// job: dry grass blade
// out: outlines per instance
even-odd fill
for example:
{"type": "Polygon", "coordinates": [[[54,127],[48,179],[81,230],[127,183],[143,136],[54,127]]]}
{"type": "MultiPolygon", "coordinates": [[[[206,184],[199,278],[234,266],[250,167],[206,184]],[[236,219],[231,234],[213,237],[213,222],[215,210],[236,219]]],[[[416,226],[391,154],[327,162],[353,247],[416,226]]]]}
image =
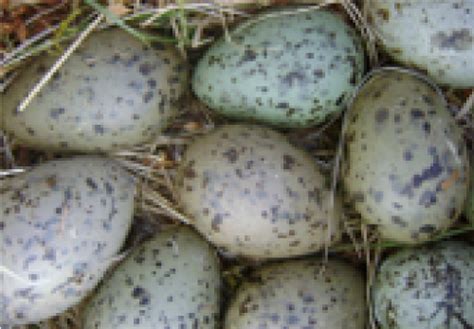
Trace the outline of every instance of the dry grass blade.
{"type": "Polygon", "coordinates": [[[357,6],[350,0],[340,0],[342,5],[353,22],[360,32],[366,45],[367,55],[368,55],[370,64],[372,68],[376,67],[379,63],[378,54],[376,47],[376,41],[375,34],[372,29],[368,23],[366,18],[361,12],[357,6]]]}
{"type": "Polygon", "coordinates": [[[171,218],[175,219],[180,222],[187,225],[193,221],[190,218],[184,215],[180,211],[176,210],[173,204],[159,193],[153,189],[143,186],[142,197],[147,211],[156,212],[156,209],[152,208],[157,206],[159,209],[164,210],[167,215],[171,218]]]}
{"type": "Polygon", "coordinates": [[[27,26],[39,20],[43,17],[51,14],[60,9],[64,7],[68,4],[68,1],[61,1],[61,2],[49,8],[44,9],[46,10],[41,11],[35,15],[28,19],[27,19],[25,23],[27,26]]]}
{"type": "Polygon", "coordinates": [[[51,26],[45,29],[41,32],[28,39],[24,41],[17,47],[13,50],[5,55],[3,59],[0,62],[0,66],[3,70],[0,70],[0,77],[9,71],[9,70],[4,67],[8,66],[13,66],[15,58],[17,63],[19,57],[20,57],[20,61],[29,57],[25,55],[19,56],[29,47],[38,42],[48,37],[53,34],[56,29],[59,28],[59,24],[51,26]]]}
{"type": "Polygon", "coordinates": [[[42,78],[35,86],[30,92],[26,98],[21,102],[17,110],[19,112],[23,112],[26,108],[34,98],[41,90],[44,86],[51,78],[61,67],[75,50],[79,47],[88,35],[97,27],[104,17],[102,14],[99,14],[95,20],[89,25],[87,29],[83,31],[73,44],[69,47],[53,66],[42,78]]]}
{"type": "Polygon", "coordinates": [[[462,107],[461,107],[460,111],[456,114],[456,119],[458,120],[463,118],[467,116],[467,115],[470,111],[474,111],[474,89],[473,89],[462,107]]]}

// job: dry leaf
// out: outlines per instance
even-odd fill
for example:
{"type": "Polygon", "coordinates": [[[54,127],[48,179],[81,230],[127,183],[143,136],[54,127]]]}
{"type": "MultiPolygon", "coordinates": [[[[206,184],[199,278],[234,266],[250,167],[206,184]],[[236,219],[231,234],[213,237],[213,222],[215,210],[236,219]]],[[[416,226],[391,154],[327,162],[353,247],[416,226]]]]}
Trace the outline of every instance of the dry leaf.
{"type": "Polygon", "coordinates": [[[25,24],[22,19],[17,19],[16,21],[15,19],[15,24],[16,28],[15,33],[19,41],[23,42],[27,39],[28,33],[27,28],[25,24]]]}
{"type": "Polygon", "coordinates": [[[125,15],[129,13],[131,10],[121,3],[113,3],[108,6],[108,10],[115,15],[120,17],[125,15]]]}

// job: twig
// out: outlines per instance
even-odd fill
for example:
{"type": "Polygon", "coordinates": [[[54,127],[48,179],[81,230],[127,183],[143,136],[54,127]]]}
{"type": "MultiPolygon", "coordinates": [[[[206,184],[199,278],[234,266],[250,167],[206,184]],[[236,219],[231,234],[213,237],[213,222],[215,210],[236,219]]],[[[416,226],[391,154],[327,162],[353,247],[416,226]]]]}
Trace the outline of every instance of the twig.
{"type": "Polygon", "coordinates": [[[59,69],[66,61],[70,56],[82,43],[85,39],[100,23],[104,17],[104,14],[99,14],[96,18],[79,36],[76,40],[66,51],[53,66],[42,78],[39,82],[22,102],[19,106],[17,110],[19,112],[23,112],[25,109],[31,102],[34,98],[41,90],[44,86],[59,69]]]}

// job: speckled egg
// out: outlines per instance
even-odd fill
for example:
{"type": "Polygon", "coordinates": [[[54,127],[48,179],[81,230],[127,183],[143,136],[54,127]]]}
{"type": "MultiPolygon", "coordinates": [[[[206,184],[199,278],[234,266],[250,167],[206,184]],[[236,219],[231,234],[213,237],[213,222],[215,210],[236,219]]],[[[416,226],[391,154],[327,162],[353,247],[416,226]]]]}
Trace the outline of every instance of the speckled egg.
{"type": "Polygon", "coordinates": [[[467,191],[467,179],[468,163],[466,147],[461,131],[450,114],[442,96],[420,76],[404,71],[386,69],[373,74],[361,88],[354,100],[347,118],[343,172],[342,174],[348,195],[366,223],[376,225],[383,238],[400,242],[415,243],[424,241],[453,224],[462,210],[467,191]]]}
{"type": "Polygon", "coordinates": [[[213,45],[199,62],[195,70],[192,83],[195,94],[212,109],[225,116],[240,119],[247,119],[264,123],[286,127],[302,127],[314,125],[322,122],[330,115],[341,111],[355,86],[359,81],[364,72],[364,53],[359,36],[337,13],[321,10],[314,10],[302,12],[288,10],[267,13],[243,24],[230,34],[231,42],[223,39],[213,45]]]}
{"type": "Polygon", "coordinates": [[[455,87],[474,87],[474,0],[433,1],[405,0],[365,0],[365,8],[370,22],[380,39],[382,47],[395,59],[406,65],[412,65],[426,72],[439,83],[455,87]]]}
{"type": "Polygon", "coordinates": [[[168,229],[160,233],[134,250],[103,284],[86,308],[84,318],[84,328],[106,329],[157,328],[190,328],[210,329],[218,328],[220,301],[220,287],[221,283],[219,262],[216,253],[197,233],[186,227],[168,229]]]}
{"type": "Polygon", "coordinates": [[[10,325],[36,322],[58,314],[75,304],[96,286],[105,271],[117,258],[117,254],[128,232],[132,219],[134,189],[134,182],[125,170],[112,160],[90,157],[77,157],[66,160],[56,160],[39,165],[27,173],[15,177],[8,181],[3,181],[0,190],[1,207],[0,226],[0,282],[3,282],[0,291],[0,325],[10,325]]]}
{"type": "Polygon", "coordinates": [[[225,329],[259,329],[263,328],[282,329],[309,329],[316,328],[339,329],[364,329],[366,321],[365,296],[365,279],[361,273],[352,266],[337,260],[330,260],[323,267],[318,260],[290,260],[280,263],[265,265],[257,271],[238,288],[237,292],[228,309],[225,318],[225,329]]]}
{"type": "Polygon", "coordinates": [[[340,203],[336,197],[334,208],[329,205],[330,192],[325,183],[325,179],[309,155],[291,145],[284,136],[267,128],[251,125],[229,125],[221,127],[198,139],[188,147],[178,172],[177,181],[177,192],[184,210],[193,218],[191,224],[214,244],[228,253],[253,258],[265,258],[286,257],[304,254],[316,251],[338,240],[341,232],[340,213],[340,203]]]}
{"type": "Polygon", "coordinates": [[[464,242],[447,241],[414,249],[410,248],[403,249],[388,257],[382,264],[376,276],[373,288],[373,310],[381,329],[468,329],[474,327],[474,247],[464,242]]]}
{"type": "Polygon", "coordinates": [[[186,87],[186,69],[180,57],[173,49],[158,46],[153,49],[145,47],[141,42],[119,28],[94,33],[72,55],[31,103],[23,112],[18,112],[17,107],[31,89],[53,64],[57,57],[44,55],[36,59],[24,69],[16,80],[1,97],[2,108],[0,112],[3,118],[5,131],[26,146],[42,149],[65,151],[98,152],[110,152],[127,148],[148,141],[158,134],[168,123],[177,110],[176,102],[186,87]]]}

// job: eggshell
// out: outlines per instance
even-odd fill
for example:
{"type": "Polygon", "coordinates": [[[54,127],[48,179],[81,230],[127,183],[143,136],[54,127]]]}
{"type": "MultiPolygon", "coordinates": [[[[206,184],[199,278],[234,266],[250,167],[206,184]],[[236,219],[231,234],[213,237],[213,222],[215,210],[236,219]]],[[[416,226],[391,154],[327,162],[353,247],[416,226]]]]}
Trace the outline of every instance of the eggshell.
{"type": "Polygon", "coordinates": [[[195,69],[192,83],[193,89],[197,96],[212,109],[222,115],[241,120],[245,119],[285,127],[305,127],[315,125],[324,121],[331,115],[341,112],[352,91],[364,73],[364,53],[360,37],[356,33],[338,14],[323,10],[317,10],[293,12],[289,10],[266,13],[242,24],[230,36],[231,42],[223,39],[213,44],[198,63],[195,69]]]}
{"type": "Polygon", "coordinates": [[[462,210],[467,191],[468,160],[466,146],[460,129],[449,112],[442,96],[420,76],[404,71],[386,69],[375,73],[362,87],[355,98],[348,115],[345,142],[344,162],[342,175],[348,195],[366,223],[376,225],[383,238],[400,242],[416,243],[425,241],[452,225],[462,210]]]}
{"type": "Polygon", "coordinates": [[[137,247],[104,283],[86,307],[84,318],[84,328],[106,329],[157,328],[198,328],[205,329],[218,328],[220,304],[220,280],[219,261],[215,251],[197,233],[186,227],[178,227],[161,232],[152,239],[137,247]]]}
{"type": "Polygon", "coordinates": [[[474,86],[474,0],[434,1],[404,0],[365,0],[365,10],[372,27],[380,38],[382,47],[390,55],[402,64],[414,66],[430,75],[436,82],[456,88],[466,88],[474,86]]]}
{"type": "Polygon", "coordinates": [[[341,224],[341,207],[340,200],[336,195],[333,208],[330,203],[331,192],[324,177],[309,154],[291,145],[284,136],[268,128],[251,125],[227,125],[219,128],[193,142],[186,151],[178,171],[177,182],[177,193],[184,210],[191,216],[191,224],[216,246],[231,254],[255,258],[273,258],[288,257],[310,253],[318,250],[339,240],[342,231],[341,224]]]}
{"type": "Polygon", "coordinates": [[[474,324],[474,247],[464,242],[447,241],[433,245],[429,245],[418,248],[408,248],[400,250],[386,259],[382,264],[377,274],[373,288],[373,302],[374,314],[382,329],[396,328],[401,329],[464,329],[471,328],[474,324]]]}
{"type": "Polygon", "coordinates": [[[65,160],[56,160],[39,165],[30,171],[2,183],[0,190],[1,209],[0,224],[0,304],[0,325],[13,325],[37,322],[53,316],[76,304],[95,287],[107,268],[117,259],[117,254],[123,243],[132,221],[134,183],[130,175],[113,160],[90,157],[78,157],[65,160]]]}
{"type": "Polygon", "coordinates": [[[149,141],[163,130],[177,112],[176,102],[186,88],[186,72],[184,62],[172,48],[160,46],[156,49],[147,48],[139,41],[126,32],[116,28],[93,33],[71,56],[22,113],[17,111],[19,104],[38,81],[57,60],[55,56],[43,55],[24,68],[14,82],[0,98],[1,103],[0,114],[4,119],[3,126],[5,131],[23,145],[39,149],[96,153],[116,151],[149,141]]]}
{"type": "Polygon", "coordinates": [[[258,329],[262,328],[283,329],[310,328],[347,329],[364,329],[366,321],[365,296],[365,279],[359,271],[350,265],[338,260],[331,260],[323,265],[316,259],[306,260],[290,260],[279,263],[264,265],[254,273],[238,288],[236,295],[231,302],[225,317],[225,329],[258,329]]]}

